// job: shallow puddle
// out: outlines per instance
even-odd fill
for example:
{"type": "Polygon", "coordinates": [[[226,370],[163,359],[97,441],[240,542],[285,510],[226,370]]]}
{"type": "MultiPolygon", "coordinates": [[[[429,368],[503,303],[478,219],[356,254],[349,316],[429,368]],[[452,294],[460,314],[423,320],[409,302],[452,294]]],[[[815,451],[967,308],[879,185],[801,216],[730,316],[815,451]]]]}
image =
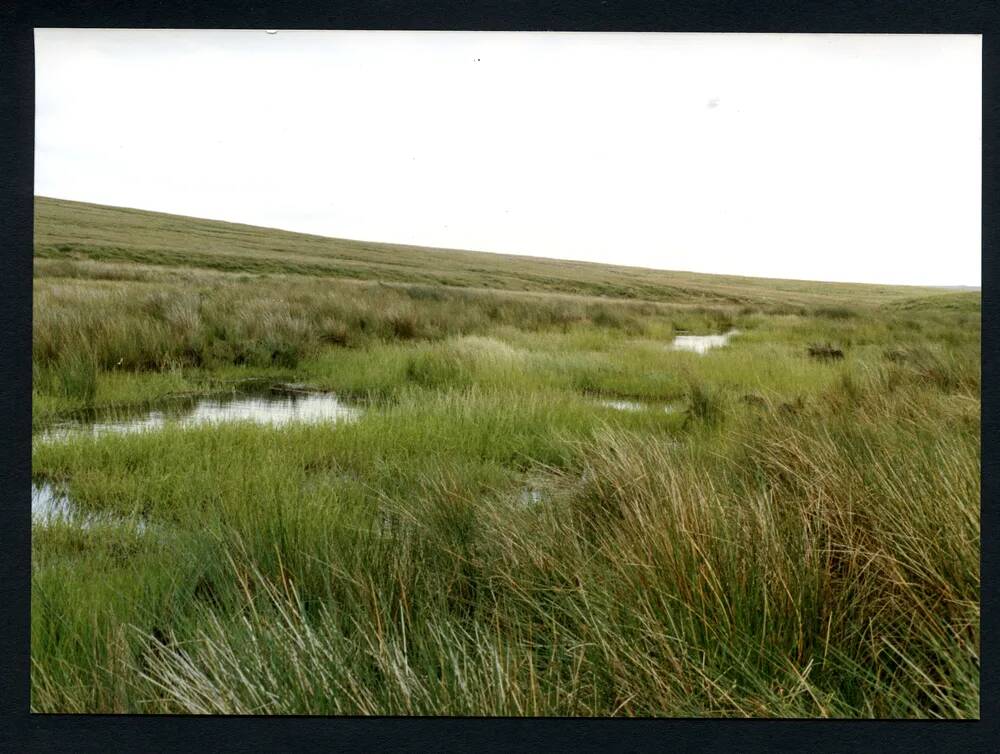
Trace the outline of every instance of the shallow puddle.
{"type": "Polygon", "coordinates": [[[169,424],[184,427],[240,421],[269,425],[347,421],[353,421],[360,417],[362,409],[349,405],[331,393],[281,392],[270,392],[265,394],[238,394],[224,398],[202,398],[186,404],[158,410],[151,410],[141,415],[110,419],[75,420],[56,424],[36,435],[39,440],[57,440],[82,433],[96,436],[111,433],[122,434],[160,429],[169,424]]]}
{"type": "Polygon", "coordinates": [[[546,498],[540,489],[529,486],[522,489],[519,496],[520,504],[527,506],[532,506],[541,503],[546,498]]]}
{"type": "Polygon", "coordinates": [[[360,418],[361,412],[359,408],[347,405],[333,394],[305,394],[262,397],[239,398],[227,401],[211,400],[200,401],[189,415],[181,421],[185,426],[232,421],[250,421],[264,424],[279,425],[296,422],[302,423],[353,420],[360,418]]]}
{"type": "Polygon", "coordinates": [[[79,514],[66,494],[57,491],[48,483],[33,483],[31,495],[31,511],[33,523],[46,524],[59,519],[70,519],[79,514]]]}
{"type": "Polygon", "coordinates": [[[605,407],[617,410],[624,411],[662,410],[667,413],[671,413],[680,410],[677,406],[669,404],[665,405],[652,404],[637,401],[621,400],[600,400],[599,404],[605,407]]]}
{"type": "Polygon", "coordinates": [[[703,354],[714,348],[725,346],[732,336],[739,334],[738,330],[732,330],[724,334],[706,335],[676,335],[671,347],[675,350],[683,350],[703,354]]]}
{"type": "Polygon", "coordinates": [[[608,408],[625,411],[638,411],[646,409],[646,405],[640,402],[624,400],[600,400],[600,404],[608,408]]]}
{"type": "Polygon", "coordinates": [[[84,528],[91,528],[95,526],[134,526],[140,533],[146,529],[146,523],[140,519],[132,520],[108,514],[84,513],[76,506],[65,492],[58,489],[49,482],[32,482],[31,499],[31,517],[33,525],[46,526],[58,523],[65,523],[84,528]]]}

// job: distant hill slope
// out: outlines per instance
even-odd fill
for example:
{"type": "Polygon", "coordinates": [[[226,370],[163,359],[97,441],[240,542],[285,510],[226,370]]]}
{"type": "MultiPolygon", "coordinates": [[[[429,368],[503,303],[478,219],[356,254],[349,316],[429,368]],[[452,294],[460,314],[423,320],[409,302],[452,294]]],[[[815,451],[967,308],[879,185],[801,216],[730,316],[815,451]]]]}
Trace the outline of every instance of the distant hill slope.
{"type": "Polygon", "coordinates": [[[208,268],[234,272],[326,276],[405,283],[531,291],[545,291],[658,301],[748,304],[784,302],[794,304],[876,303],[941,294],[944,289],[784,280],[678,272],[520,256],[337,239],[273,229],[145,211],[48,198],[35,197],[35,256],[43,258],[76,258],[178,267],[208,268]]]}

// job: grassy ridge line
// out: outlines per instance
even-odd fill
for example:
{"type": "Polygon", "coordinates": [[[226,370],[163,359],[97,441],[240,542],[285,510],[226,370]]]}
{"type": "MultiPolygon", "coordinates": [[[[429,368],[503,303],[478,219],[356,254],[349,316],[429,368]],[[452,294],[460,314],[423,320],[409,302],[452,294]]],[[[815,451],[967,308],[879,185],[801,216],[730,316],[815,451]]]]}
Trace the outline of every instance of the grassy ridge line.
{"type": "Polygon", "coordinates": [[[942,294],[935,288],[782,280],[676,272],[582,262],[338,239],[259,227],[41,197],[35,197],[35,255],[42,257],[70,257],[77,255],[99,260],[126,261],[150,264],[200,267],[257,273],[289,273],[518,290],[557,291],[665,301],[698,301],[706,303],[766,303],[781,299],[801,303],[832,301],[872,302],[895,298],[942,294]]]}

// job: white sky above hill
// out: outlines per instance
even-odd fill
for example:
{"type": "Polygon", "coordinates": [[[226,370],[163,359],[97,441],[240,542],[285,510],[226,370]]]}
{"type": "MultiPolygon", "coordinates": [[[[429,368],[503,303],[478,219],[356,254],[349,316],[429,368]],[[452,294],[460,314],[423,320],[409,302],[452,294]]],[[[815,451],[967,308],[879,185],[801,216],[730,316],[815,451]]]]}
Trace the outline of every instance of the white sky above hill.
{"type": "Polygon", "coordinates": [[[36,194],[261,225],[339,237],[596,261],[676,270],[822,280],[947,285],[980,285],[981,37],[972,35],[806,35],[412,32],[81,30],[36,29],[36,194]]]}

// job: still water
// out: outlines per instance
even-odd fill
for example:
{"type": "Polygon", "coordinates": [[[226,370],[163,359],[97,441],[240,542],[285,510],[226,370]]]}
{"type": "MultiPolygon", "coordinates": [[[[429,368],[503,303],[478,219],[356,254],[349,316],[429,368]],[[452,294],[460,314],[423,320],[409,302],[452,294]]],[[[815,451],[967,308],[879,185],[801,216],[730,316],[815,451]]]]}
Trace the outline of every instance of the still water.
{"type": "Polygon", "coordinates": [[[86,529],[98,526],[132,526],[140,533],[148,527],[142,519],[129,519],[105,513],[84,513],[76,506],[66,493],[48,482],[33,482],[31,492],[31,519],[33,525],[46,526],[58,523],[65,523],[86,529]]]}
{"type": "Polygon", "coordinates": [[[111,433],[129,433],[156,430],[168,425],[185,427],[241,421],[274,426],[292,423],[307,423],[353,421],[360,417],[362,411],[359,407],[350,405],[331,393],[285,394],[270,393],[258,395],[237,395],[225,398],[203,398],[184,406],[155,410],[127,417],[83,419],[59,423],[39,433],[36,438],[43,441],[59,440],[82,433],[96,436],[111,433]]]}
{"type": "Polygon", "coordinates": [[[599,400],[599,404],[605,407],[621,411],[641,411],[653,409],[661,410],[667,413],[675,412],[681,410],[678,406],[670,404],[664,405],[651,404],[637,401],[621,400],[599,400]]]}
{"type": "Polygon", "coordinates": [[[732,330],[724,334],[708,335],[681,335],[675,336],[672,346],[674,350],[684,350],[704,354],[714,348],[725,346],[732,336],[739,334],[738,330],[732,330]]]}

